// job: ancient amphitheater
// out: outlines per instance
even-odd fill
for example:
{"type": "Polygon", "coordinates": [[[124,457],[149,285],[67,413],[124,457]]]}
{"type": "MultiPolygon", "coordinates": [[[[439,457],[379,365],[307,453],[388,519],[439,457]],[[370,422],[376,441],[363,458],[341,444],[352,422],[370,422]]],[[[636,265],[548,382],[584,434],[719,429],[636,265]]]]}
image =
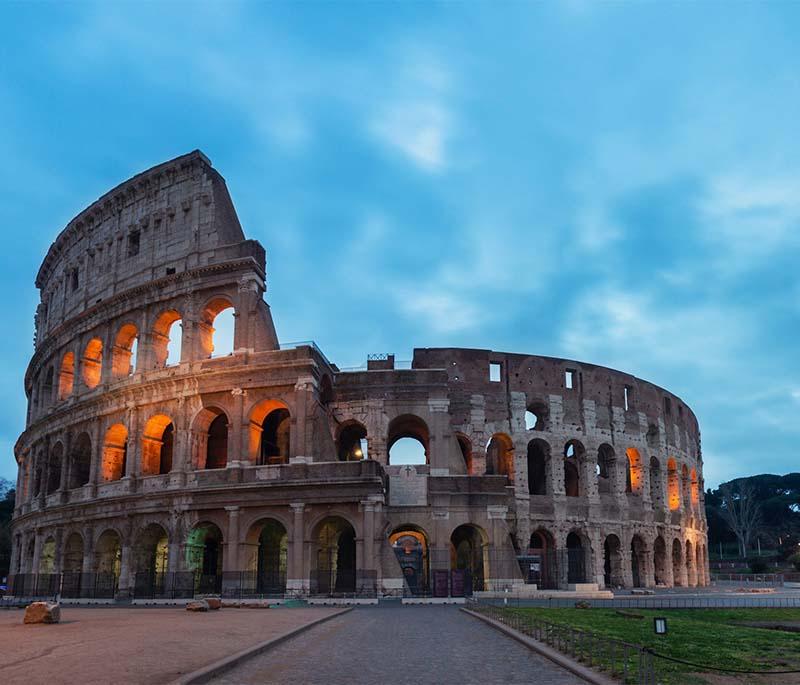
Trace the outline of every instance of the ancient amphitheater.
{"type": "Polygon", "coordinates": [[[677,395],[625,373],[577,361],[475,349],[415,348],[411,363],[396,363],[393,355],[373,355],[360,370],[341,370],[312,343],[280,345],[265,297],[267,275],[264,247],[244,236],[224,181],[201,152],[196,151],[143,172],[111,190],[72,220],[51,246],[35,280],[42,297],[36,313],[35,351],[26,374],[27,424],[14,449],[19,468],[11,563],[17,589],[30,584],[59,586],[64,596],[126,597],[214,591],[265,594],[462,595],[479,591],[590,590],[594,587],[704,585],[709,581],[699,425],[693,413],[677,395]],[[234,346],[224,354],[215,347],[215,319],[229,309],[234,311],[234,346]]]}

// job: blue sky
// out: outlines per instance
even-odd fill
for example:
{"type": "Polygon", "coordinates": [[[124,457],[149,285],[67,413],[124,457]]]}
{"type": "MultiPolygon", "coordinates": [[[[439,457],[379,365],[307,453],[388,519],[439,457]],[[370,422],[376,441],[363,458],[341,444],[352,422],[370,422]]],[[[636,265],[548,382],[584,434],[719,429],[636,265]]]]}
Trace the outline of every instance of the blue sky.
{"type": "Polygon", "coordinates": [[[0,6],[0,215],[4,242],[0,278],[6,296],[4,336],[0,336],[0,476],[14,478],[13,445],[24,423],[23,371],[32,350],[35,273],[52,239],[75,214],[115,184],[148,167],[200,147],[226,178],[245,231],[268,250],[269,299],[282,341],[314,339],[339,366],[359,366],[370,352],[390,351],[407,360],[414,346],[465,346],[570,357],[623,369],[675,391],[697,412],[702,430],[707,485],[753,472],[797,470],[800,394],[798,249],[800,245],[800,44],[796,39],[800,5],[793,3],[567,3],[263,3],[259,4],[5,3],[0,6]]]}

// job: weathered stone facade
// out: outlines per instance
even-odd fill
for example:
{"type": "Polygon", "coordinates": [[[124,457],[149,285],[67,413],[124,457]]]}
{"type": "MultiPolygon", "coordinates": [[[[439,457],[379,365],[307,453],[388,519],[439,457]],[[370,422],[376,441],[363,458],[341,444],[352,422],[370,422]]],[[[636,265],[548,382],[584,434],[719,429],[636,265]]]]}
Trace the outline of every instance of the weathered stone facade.
{"type": "Polygon", "coordinates": [[[470,570],[475,589],[519,588],[526,579],[551,588],[590,582],[605,585],[701,585],[709,582],[699,428],[693,413],[678,397],[633,376],[588,364],[553,358],[462,349],[416,349],[411,368],[396,368],[391,354],[370,360],[365,370],[341,371],[311,343],[280,348],[266,301],[265,252],[259,243],[245,239],[224,182],[200,151],[149,169],[112,190],[71,221],[51,247],[36,279],[42,298],[36,314],[35,352],[24,379],[29,408],[27,425],[14,450],[19,465],[11,573],[89,572],[114,574],[121,592],[133,587],[135,574],[189,571],[207,575],[252,571],[298,593],[351,588],[369,578],[380,592],[397,592],[415,571],[400,568],[398,544],[405,545],[405,559],[418,559],[419,585],[429,585],[434,571],[470,570]],[[228,356],[214,357],[214,318],[231,306],[235,312],[234,346],[228,356]],[[389,464],[389,452],[398,439],[411,437],[424,445],[425,463],[411,467],[389,464]],[[182,330],[179,358],[169,359],[179,323],[182,330]]]}

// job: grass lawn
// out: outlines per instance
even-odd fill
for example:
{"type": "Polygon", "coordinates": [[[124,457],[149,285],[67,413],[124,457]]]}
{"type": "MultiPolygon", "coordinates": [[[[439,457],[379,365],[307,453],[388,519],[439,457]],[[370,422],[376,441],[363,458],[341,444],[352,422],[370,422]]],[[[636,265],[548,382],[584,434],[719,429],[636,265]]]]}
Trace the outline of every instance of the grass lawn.
{"type": "MultiPolygon", "coordinates": [[[[800,622],[800,609],[714,609],[650,610],[628,609],[624,613],[640,615],[645,618],[633,618],[620,615],[615,609],[586,609],[508,608],[508,612],[532,615],[551,623],[564,624],[639,645],[647,646],[659,653],[704,665],[759,671],[800,669],[800,633],[796,633],[737,625],[743,622],[800,622]],[[668,635],[655,636],[653,626],[653,616],[665,616],[668,622],[668,635]]],[[[706,682],[697,672],[703,670],[657,658],[656,664],[660,682],[677,684],[706,682]]],[[[787,676],[775,676],[775,682],[785,681],[787,676]]]]}

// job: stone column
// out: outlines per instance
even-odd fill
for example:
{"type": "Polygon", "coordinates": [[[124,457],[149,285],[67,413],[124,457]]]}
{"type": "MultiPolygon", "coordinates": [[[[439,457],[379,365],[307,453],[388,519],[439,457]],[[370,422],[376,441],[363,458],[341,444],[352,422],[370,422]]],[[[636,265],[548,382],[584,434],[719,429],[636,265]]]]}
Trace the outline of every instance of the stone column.
{"type": "Polygon", "coordinates": [[[133,528],[132,521],[128,521],[123,527],[123,538],[121,541],[121,548],[120,571],[118,593],[120,597],[126,597],[130,595],[133,585],[132,553],[133,539],[133,528]]]}
{"type": "Polygon", "coordinates": [[[309,579],[304,567],[304,548],[305,542],[304,519],[305,504],[301,502],[296,502],[289,505],[293,513],[292,533],[287,583],[287,591],[307,593],[309,586],[309,579]]]}
{"type": "Polygon", "coordinates": [[[174,572],[184,571],[181,553],[184,535],[183,516],[183,511],[177,510],[172,512],[172,527],[168,551],[168,572],[174,572]]]}
{"type": "Polygon", "coordinates": [[[235,388],[230,392],[234,399],[234,409],[230,418],[229,429],[230,443],[228,464],[232,461],[243,462],[249,461],[249,454],[246,454],[242,446],[248,444],[242,442],[244,421],[243,413],[244,399],[247,393],[241,388],[235,388]]]}
{"type": "Polygon", "coordinates": [[[223,563],[223,571],[234,572],[241,570],[238,565],[239,539],[239,521],[240,507],[236,506],[226,506],[225,509],[228,515],[228,526],[226,538],[224,545],[225,549],[223,563]]]}
{"type": "Polygon", "coordinates": [[[138,425],[139,413],[135,403],[131,402],[127,407],[128,438],[126,460],[125,477],[134,479],[141,474],[141,438],[138,425]]]}
{"type": "Polygon", "coordinates": [[[38,529],[34,531],[34,553],[32,563],[32,568],[28,570],[31,573],[38,574],[43,541],[43,537],[41,531],[38,529]]]}
{"type": "Polygon", "coordinates": [[[71,477],[71,473],[73,465],[72,454],[72,441],[73,435],[71,431],[67,431],[64,435],[64,446],[61,469],[61,475],[59,487],[62,502],[66,502],[66,492],[69,488],[69,484],[71,477]]]}
{"type": "Polygon", "coordinates": [[[362,514],[363,540],[363,558],[360,564],[361,569],[366,570],[372,570],[376,568],[374,553],[374,523],[375,505],[371,500],[361,501],[362,514]]]}
{"type": "Polygon", "coordinates": [[[292,418],[290,443],[290,457],[301,456],[308,456],[306,429],[307,425],[307,419],[311,402],[313,403],[311,378],[300,378],[295,386],[295,414],[292,418]]]}
{"type": "Polygon", "coordinates": [[[60,527],[55,530],[54,539],[55,547],[54,552],[53,573],[61,573],[63,564],[63,529],[60,527]]]}

